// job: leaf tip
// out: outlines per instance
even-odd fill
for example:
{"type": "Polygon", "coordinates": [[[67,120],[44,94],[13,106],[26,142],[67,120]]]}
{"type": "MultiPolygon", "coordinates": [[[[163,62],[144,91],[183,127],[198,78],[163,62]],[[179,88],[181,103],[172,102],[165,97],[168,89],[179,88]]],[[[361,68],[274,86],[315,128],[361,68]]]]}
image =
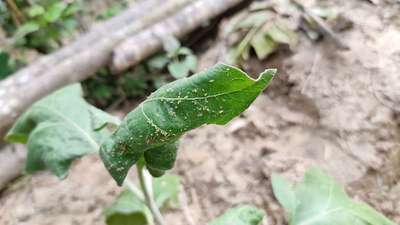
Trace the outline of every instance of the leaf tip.
{"type": "Polygon", "coordinates": [[[260,78],[258,79],[268,78],[266,79],[270,80],[277,74],[278,70],[275,68],[270,68],[265,70],[260,74],[260,78]]]}
{"type": "Polygon", "coordinates": [[[114,149],[114,144],[113,140],[109,139],[109,140],[103,143],[100,147],[100,149],[99,154],[101,159],[107,170],[116,182],[118,186],[122,186],[123,183],[128,173],[130,167],[126,167],[119,165],[119,167],[115,167],[117,166],[113,164],[113,161],[118,160],[118,156],[114,157],[111,156],[115,156],[115,153],[113,153],[114,149]]]}

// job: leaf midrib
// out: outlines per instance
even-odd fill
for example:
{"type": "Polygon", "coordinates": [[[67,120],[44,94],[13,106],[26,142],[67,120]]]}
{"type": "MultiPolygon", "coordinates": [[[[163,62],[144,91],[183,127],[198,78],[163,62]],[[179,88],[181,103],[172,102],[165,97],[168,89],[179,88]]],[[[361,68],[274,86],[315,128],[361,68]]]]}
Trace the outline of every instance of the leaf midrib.
{"type": "Polygon", "coordinates": [[[93,140],[93,138],[83,129],[77,124],[73,121],[59,112],[49,107],[41,105],[36,105],[36,107],[38,107],[43,108],[52,112],[61,118],[66,121],[67,124],[70,124],[80,132],[96,150],[100,149],[99,148],[99,144],[93,140]]]}
{"type": "Polygon", "coordinates": [[[317,215],[312,217],[301,223],[298,225],[309,225],[318,220],[321,218],[322,218],[329,215],[330,214],[335,213],[337,212],[346,209],[343,207],[337,207],[339,208],[335,208],[328,210],[327,210],[317,215]]]}
{"type": "Polygon", "coordinates": [[[334,185],[335,185],[333,181],[334,180],[330,180],[329,190],[329,194],[324,208],[320,214],[315,215],[315,216],[308,219],[302,223],[298,224],[301,225],[308,225],[315,221],[328,215],[344,209],[343,207],[339,207],[331,209],[329,209],[329,207],[331,203],[333,195],[334,185]]]}
{"type": "Polygon", "coordinates": [[[152,101],[160,100],[173,101],[183,101],[185,100],[190,101],[197,100],[201,100],[218,97],[220,96],[227,95],[235,93],[242,91],[247,88],[254,85],[255,83],[251,84],[253,85],[246,86],[240,89],[233,91],[220,93],[213,95],[201,97],[188,97],[184,98],[180,97],[161,97],[149,98],[145,100],[142,104],[152,101]]]}
{"type": "Polygon", "coordinates": [[[257,81],[252,84],[239,89],[234,91],[220,93],[213,95],[201,97],[183,97],[185,98],[177,97],[161,97],[149,98],[140,104],[141,111],[147,122],[156,129],[160,131],[162,134],[166,135],[169,133],[162,129],[156,124],[155,124],[153,120],[147,116],[147,115],[144,111],[143,105],[148,102],[153,101],[158,101],[156,100],[163,101],[161,100],[172,101],[180,101],[184,100],[187,101],[202,100],[211,98],[215,98],[220,96],[227,95],[235,93],[240,92],[252,86],[257,83],[257,81]]]}

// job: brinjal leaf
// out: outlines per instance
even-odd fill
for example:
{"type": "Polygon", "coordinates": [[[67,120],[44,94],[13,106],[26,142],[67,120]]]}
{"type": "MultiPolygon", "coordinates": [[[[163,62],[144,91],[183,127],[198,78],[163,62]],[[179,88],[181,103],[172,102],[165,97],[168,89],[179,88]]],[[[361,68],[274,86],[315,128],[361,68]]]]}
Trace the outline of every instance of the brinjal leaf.
{"type": "MultiPolygon", "coordinates": [[[[163,86],[151,95],[135,109],[126,116],[116,131],[101,145],[100,154],[106,167],[117,183],[121,185],[128,172],[129,168],[141,158],[146,151],[158,151],[175,142],[186,132],[205,124],[215,124],[224,125],[245,110],[266,87],[276,72],[275,69],[265,70],[256,81],[237,68],[222,64],[218,64],[189,78],[180,79],[163,86]]],[[[164,157],[169,161],[171,157],[164,157]]]]}
{"type": "Polygon", "coordinates": [[[162,146],[154,148],[155,149],[150,149],[144,152],[144,161],[145,159],[146,166],[149,171],[154,177],[158,177],[163,175],[164,174],[166,170],[172,169],[176,159],[178,147],[178,143],[173,143],[169,144],[166,144],[162,146]]]}
{"type": "Polygon", "coordinates": [[[207,224],[209,225],[260,225],[262,222],[264,216],[264,212],[252,206],[246,205],[241,205],[235,207],[228,210],[222,215],[218,217],[212,221],[207,224]]]}
{"type": "MultiPolygon", "coordinates": [[[[141,198],[128,189],[124,190],[110,206],[106,208],[104,212],[107,225],[142,225],[149,224],[152,219],[151,212],[141,198]]],[[[163,209],[168,208],[177,208],[179,205],[179,199],[178,199],[180,184],[179,177],[171,175],[167,175],[160,178],[155,178],[153,181],[153,187],[154,199],[158,207],[163,209]]]]}
{"type": "Polygon", "coordinates": [[[104,210],[104,214],[106,218],[106,225],[144,225],[149,224],[148,222],[153,220],[152,214],[143,201],[133,192],[128,189],[124,189],[111,205],[104,210]]]}
{"type": "Polygon", "coordinates": [[[15,123],[6,136],[7,141],[27,144],[28,152],[26,166],[26,172],[33,172],[47,168],[62,179],[66,177],[70,166],[73,160],[86,154],[98,151],[100,142],[106,138],[111,133],[106,129],[99,129],[110,123],[116,125],[119,123],[118,119],[113,117],[102,111],[88,104],[82,97],[82,90],[79,84],[75,84],[57,91],[32,105],[15,123]]]}
{"type": "Polygon", "coordinates": [[[284,178],[278,175],[273,175],[272,184],[274,193],[278,200],[285,209],[289,216],[289,225],[379,225],[397,225],[391,221],[364,202],[358,202],[348,197],[343,188],[336,183],[333,178],[329,177],[319,169],[315,168],[311,168],[306,173],[302,182],[298,184],[293,188],[284,178]]]}

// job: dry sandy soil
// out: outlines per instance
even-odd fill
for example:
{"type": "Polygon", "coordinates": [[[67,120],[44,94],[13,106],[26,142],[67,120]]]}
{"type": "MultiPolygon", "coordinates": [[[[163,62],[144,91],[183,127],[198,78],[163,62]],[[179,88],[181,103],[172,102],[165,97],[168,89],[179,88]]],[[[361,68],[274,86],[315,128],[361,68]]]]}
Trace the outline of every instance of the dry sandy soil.
{"type": "MultiPolygon", "coordinates": [[[[175,168],[170,172],[182,176],[183,190],[181,194],[183,207],[187,212],[185,217],[181,209],[165,212],[169,225],[188,225],[191,218],[196,224],[203,224],[226,209],[238,203],[252,203],[266,211],[268,224],[279,225],[287,224],[283,212],[272,195],[270,179],[271,172],[279,172],[294,180],[299,180],[310,165],[319,165],[338,180],[353,197],[367,202],[396,222],[400,224],[400,132],[400,80],[398,76],[400,71],[400,4],[380,1],[380,5],[374,5],[362,0],[353,1],[337,0],[331,4],[354,23],[353,29],[340,33],[341,39],[351,47],[350,51],[338,51],[328,39],[315,45],[303,37],[299,47],[291,53],[281,52],[265,62],[249,62],[248,73],[257,74],[267,67],[278,67],[279,75],[270,86],[241,117],[237,118],[225,126],[204,126],[184,136],[175,168]]],[[[89,156],[75,163],[67,180],[59,181],[47,172],[39,173],[18,182],[2,194],[0,201],[0,224],[5,225],[74,225],[78,224],[103,225],[102,208],[110,203],[120,190],[111,179],[96,156],[89,156]]],[[[221,44],[217,41],[200,56],[200,67],[204,68],[213,64],[218,60],[217,51],[221,44]]]]}

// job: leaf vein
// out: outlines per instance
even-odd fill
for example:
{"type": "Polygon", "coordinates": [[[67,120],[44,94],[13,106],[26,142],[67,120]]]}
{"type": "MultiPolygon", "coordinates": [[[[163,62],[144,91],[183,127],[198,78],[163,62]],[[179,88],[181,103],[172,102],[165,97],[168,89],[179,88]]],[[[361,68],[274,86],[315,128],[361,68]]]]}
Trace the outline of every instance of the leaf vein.
{"type": "Polygon", "coordinates": [[[89,143],[97,150],[99,149],[99,146],[87,132],[80,127],[73,121],[69,119],[69,118],[65,116],[61,113],[49,107],[41,105],[36,105],[36,107],[38,107],[43,108],[52,112],[64,120],[68,123],[72,125],[74,127],[85,136],[89,143]]]}

